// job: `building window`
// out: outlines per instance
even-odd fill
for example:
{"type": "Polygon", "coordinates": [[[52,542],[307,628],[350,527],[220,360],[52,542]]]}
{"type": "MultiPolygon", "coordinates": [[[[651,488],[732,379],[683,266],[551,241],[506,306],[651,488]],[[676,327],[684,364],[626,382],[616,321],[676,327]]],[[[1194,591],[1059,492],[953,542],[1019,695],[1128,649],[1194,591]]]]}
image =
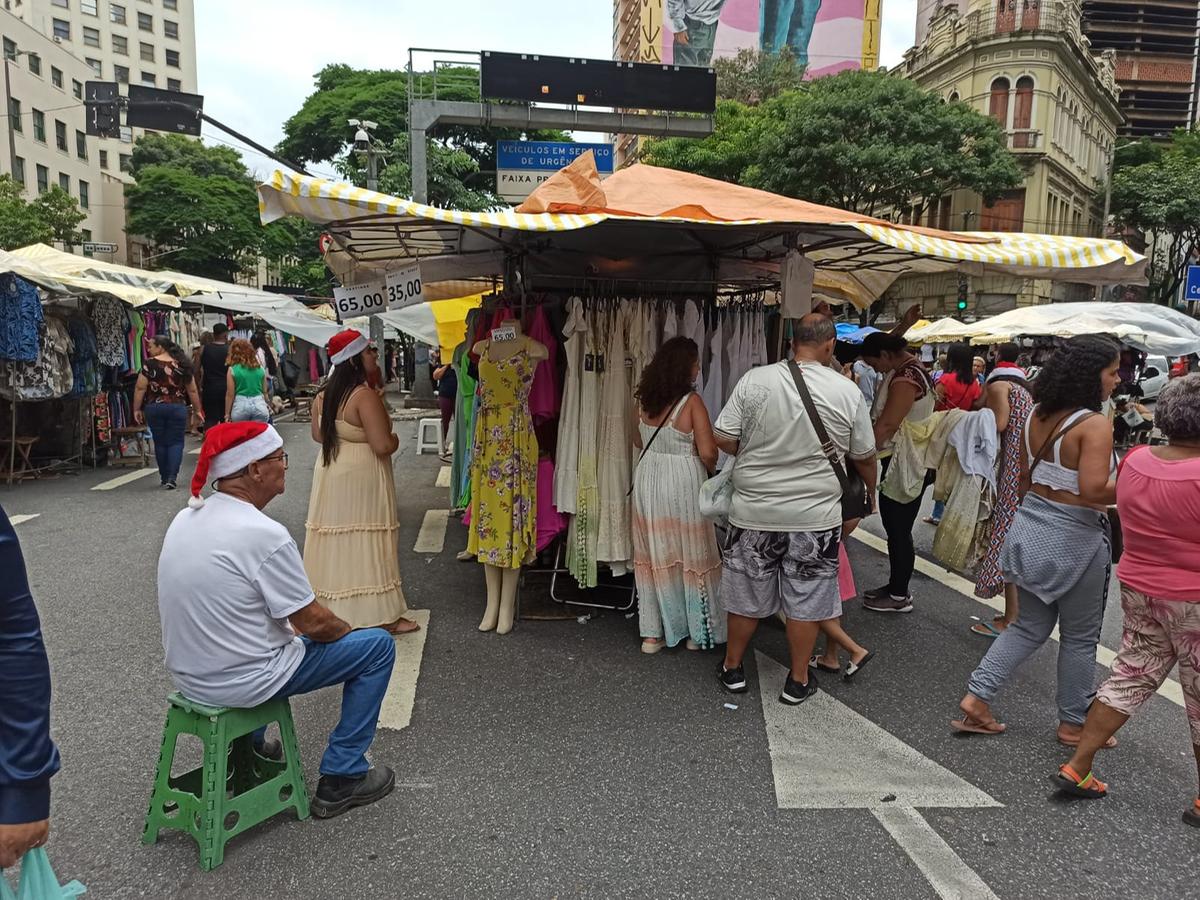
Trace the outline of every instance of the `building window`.
{"type": "Polygon", "coordinates": [[[3,40],[3,54],[5,59],[14,60],[17,58],[17,44],[6,36],[3,40]]]}
{"type": "Polygon", "coordinates": [[[59,187],[68,194],[70,194],[70,176],[66,173],[60,173],[59,178],[59,187]]]}
{"type": "Polygon", "coordinates": [[[119,154],[119,166],[121,171],[126,172],[131,172],[131,155],[127,154],[119,154]]]}
{"type": "Polygon", "coordinates": [[[100,48],[100,35],[98,29],[86,26],[84,26],[82,30],[84,46],[100,48]]]}
{"type": "Polygon", "coordinates": [[[28,66],[29,70],[33,75],[40,76],[42,71],[42,68],[40,56],[33,54],[28,54],[28,66]]]}
{"type": "Polygon", "coordinates": [[[163,7],[168,10],[177,10],[178,7],[177,0],[163,0],[163,7]]]}
{"type": "Polygon", "coordinates": [[[52,0],[52,5],[57,7],[64,8],[69,8],[69,0],[52,0]]]}
{"type": "Polygon", "coordinates": [[[52,21],[52,32],[54,37],[63,40],[71,40],[71,27],[70,22],[62,19],[54,18],[52,21]]]}
{"type": "Polygon", "coordinates": [[[36,168],[37,189],[39,194],[44,194],[49,188],[49,183],[48,179],[49,175],[47,167],[39,164],[36,168]]]}
{"type": "MultiPolygon", "coordinates": [[[[81,229],[82,242],[87,243],[91,243],[93,234],[90,229],[81,229]]],[[[82,252],[84,256],[91,257],[94,255],[92,251],[85,248],[82,252]]]]}
{"type": "Polygon", "coordinates": [[[13,174],[13,180],[24,188],[25,182],[25,162],[23,158],[19,157],[14,157],[13,174]]]}
{"type": "Polygon", "coordinates": [[[110,3],[109,7],[110,15],[110,21],[113,23],[123,25],[127,24],[126,7],[122,4],[110,3]]]}
{"type": "Polygon", "coordinates": [[[1023,76],[1017,80],[1016,85],[1012,127],[1014,131],[1013,146],[1017,148],[1032,148],[1037,146],[1037,134],[1031,130],[1034,93],[1034,80],[1028,76],[1023,76]]]}
{"type": "Polygon", "coordinates": [[[1021,232],[1024,228],[1025,190],[1023,189],[1007,192],[991,206],[985,206],[982,211],[979,230],[990,231],[1021,232]]]}
{"type": "Polygon", "coordinates": [[[88,182],[81,180],[79,182],[79,202],[82,209],[89,209],[90,205],[90,192],[88,182]]]}
{"type": "Polygon", "coordinates": [[[99,150],[99,164],[102,169],[108,169],[108,151],[103,149],[99,150]]]}
{"type": "Polygon", "coordinates": [[[137,14],[138,22],[138,27],[140,31],[153,32],[153,17],[147,13],[140,12],[137,14]]]}
{"type": "Polygon", "coordinates": [[[45,120],[44,112],[33,108],[32,113],[33,131],[34,139],[44,144],[46,143],[45,120]]]}
{"type": "Polygon", "coordinates": [[[112,37],[112,48],[115,53],[121,55],[128,55],[128,41],[126,36],[114,34],[112,37]]]}
{"type": "Polygon", "coordinates": [[[155,73],[143,71],[141,73],[141,84],[145,86],[156,87],[156,77],[155,73]]]}
{"type": "Polygon", "coordinates": [[[68,153],[67,130],[66,124],[60,120],[55,120],[56,146],[58,150],[68,153]]]}
{"type": "Polygon", "coordinates": [[[132,132],[130,126],[120,126],[119,137],[120,141],[124,143],[132,143],[132,132]]]}
{"type": "Polygon", "coordinates": [[[10,97],[9,102],[9,113],[12,130],[18,133],[23,133],[23,124],[20,99],[10,97]]]}
{"type": "Polygon", "coordinates": [[[164,19],[163,25],[164,31],[164,35],[169,38],[177,39],[179,35],[178,32],[178,23],[174,21],[164,19]]]}
{"type": "Polygon", "coordinates": [[[1008,114],[1010,83],[1007,78],[996,78],[992,83],[990,91],[988,115],[1001,124],[1002,128],[1008,129],[1008,114]]]}
{"type": "Polygon", "coordinates": [[[83,86],[82,82],[72,79],[72,92],[74,97],[78,99],[83,99],[83,86]]]}
{"type": "Polygon", "coordinates": [[[85,58],[85,61],[98,78],[102,77],[102,65],[100,59],[90,58],[85,58]]]}
{"type": "Polygon", "coordinates": [[[88,160],[87,140],[86,142],[87,134],[83,131],[76,130],[75,134],[76,140],[76,153],[78,158],[82,160],[88,160]]]}
{"type": "Polygon", "coordinates": [[[173,78],[167,78],[167,86],[169,90],[178,92],[181,91],[181,80],[173,78]]]}
{"type": "Polygon", "coordinates": [[[118,83],[127,84],[129,83],[130,70],[128,67],[119,65],[114,65],[114,78],[118,83]]]}
{"type": "Polygon", "coordinates": [[[165,60],[167,65],[171,67],[178,68],[180,67],[180,56],[179,51],[169,49],[165,49],[165,60]]]}
{"type": "Polygon", "coordinates": [[[140,58],[144,61],[155,62],[155,49],[153,44],[144,42],[140,42],[140,58]]]}
{"type": "Polygon", "coordinates": [[[80,4],[81,12],[86,15],[98,16],[98,4],[97,0],[81,0],[80,4]]]}
{"type": "Polygon", "coordinates": [[[56,67],[51,67],[51,78],[53,86],[61,90],[64,88],[64,80],[62,71],[56,67]]]}

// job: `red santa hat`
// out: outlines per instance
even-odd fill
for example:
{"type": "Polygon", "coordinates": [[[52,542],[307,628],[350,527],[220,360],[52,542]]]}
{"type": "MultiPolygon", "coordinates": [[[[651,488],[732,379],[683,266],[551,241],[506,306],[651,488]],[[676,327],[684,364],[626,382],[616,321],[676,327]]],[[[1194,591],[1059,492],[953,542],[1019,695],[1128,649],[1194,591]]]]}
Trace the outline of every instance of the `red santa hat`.
{"type": "Polygon", "coordinates": [[[333,336],[326,345],[327,352],[333,365],[337,365],[353,357],[369,347],[369,341],[357,329],[346,329],[333,336]]]}
{"type": "Polygon", "coordinates": [[[200,495],[203,488],[208,481],[226,477],[267,456],[284,445],[280,434],[269,424],[258,422],[221,423],[207,429],[200,455],[191,485],[191,496],[187,505],[196,510],[205,503],[200,495]]]}

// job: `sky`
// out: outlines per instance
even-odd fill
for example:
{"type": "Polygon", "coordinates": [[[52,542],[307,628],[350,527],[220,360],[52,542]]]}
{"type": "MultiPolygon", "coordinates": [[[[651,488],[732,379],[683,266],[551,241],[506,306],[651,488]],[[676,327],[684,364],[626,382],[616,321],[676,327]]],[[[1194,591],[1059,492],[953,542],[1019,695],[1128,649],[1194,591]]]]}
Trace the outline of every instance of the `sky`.
{"type": "MultiPolygon", "coordinates": [[[[612,51],[612,0],[574,0],[558,5],[524,0],[313,0],[196,0],[198,79],[206,113],[270,148],[282,138],[282,125],[312,91],[313,75],[329,63],[346,63],[359,68],[405,68],[410,48],[510,51],[609,59],[612,51]]],[[[881,64],[894,66],[913,42],[916,0],[882,0],[881,64]]],[[[206,123],[205,141],[237,145],[252,172],[264,178],[278,165],[206,123]]],[[[327,164],[308,168],[315,174],[336,177],[327,164]]]]}

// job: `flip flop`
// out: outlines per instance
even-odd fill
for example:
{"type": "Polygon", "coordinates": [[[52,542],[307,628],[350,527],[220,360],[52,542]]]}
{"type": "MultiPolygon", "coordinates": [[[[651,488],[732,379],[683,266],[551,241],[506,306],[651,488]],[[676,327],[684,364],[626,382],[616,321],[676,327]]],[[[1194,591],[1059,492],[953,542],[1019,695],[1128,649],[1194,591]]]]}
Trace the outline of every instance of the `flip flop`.
{"type": "Polygon", "coordinates": [[[936,519],[931,516],[927,516],[922,518],[922,522],[935,526],[940,525],[940,519],[936,519]]]}
{"type": "Polygon", "coordinates": [[[858,663],[854,663],[852,659],[848,664],[843,675],[843,679],[849,681],[857,674],[873,659],[875,655],[873,651],[868,651],[865,657],[858,663]]]}
{"type": "Polygon", "coordinates": [[[1184,812],[1182,816],[1182,821],[1187,824],[1193,827],[1200,828],[1200,797],[1194,803],[1192,807],[1184,812]]]}
{"type": "MultiPolygon", "coordinates": [[[[1056,733],[1056,737],[1059,743],[1065,747],[1073,749],[1079,747],[1080,739],[1077,738],[1073,740],[1063,738],[1056,733]]],[[[1113,749],[1118,746],[1118,742],[1115,736],[1110,736],[1100,749],[1113,749]]]]}
{"type": "Polygon", "coordinates": [[[1068,765],[1062,765],[1058,772],[1050,777],[1050,781],[1055,788],[1072,796],[1088,799],[1098,799],[1106,796],[1108,786],[1094,777],[1090,770],[1085,777],[1080,778],[1077,772],[1068,765]]]}
{"type": "Polygon", "coordinates": [[[813,655],[810,659],[808,665],[809,669],[816,669],[824,672],[836,674],[842,671],[840,667],[830,667],[818,661],[821,659],[818,655],[813,655]]]}
{"type": "Polygon", "coordinates": [[[996,628],[991,622],[978,622],[971,626],[970,631],[975,634],[993,639],[997,638],[1001,634],[1001,630],[996,628]]]}
{"type": "Polygon", "coordinates": [[[419,623],[404,619],[383,627],[390,634],[395,636],[414,633],[421,630],[421,626],[419,623]]]}
{"type": "Polygon", "coordinates": [[[1000,723],[994,719],[984,722],[976,720],[969,716],[965,716],[961,719],[951,721],[951,727],[956,731],[962,733],[969,733],[985,735],[998,735],[1006,732],[1006,725],[1000,723]]]}

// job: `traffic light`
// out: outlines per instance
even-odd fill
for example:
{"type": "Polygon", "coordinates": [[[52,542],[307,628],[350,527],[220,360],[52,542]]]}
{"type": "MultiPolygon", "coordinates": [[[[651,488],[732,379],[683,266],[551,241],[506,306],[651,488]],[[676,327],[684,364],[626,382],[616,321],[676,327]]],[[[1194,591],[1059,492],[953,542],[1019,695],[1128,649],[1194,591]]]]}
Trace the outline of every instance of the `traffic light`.
{"type": "Polygon", "coordinates": [[[86,134],[102,137],[118,137],[120,133],[120,96],[117,82],[109,82],[87,81],[85,87],[86,134]]]}
{"type": "Polygon", "coordinates": [[[964,278],[960,278],[958,282],[957,303],[956,302],[957,309],[960,313],[966,311],[968,307],[968,287],[967,282],[964,278]]]}

